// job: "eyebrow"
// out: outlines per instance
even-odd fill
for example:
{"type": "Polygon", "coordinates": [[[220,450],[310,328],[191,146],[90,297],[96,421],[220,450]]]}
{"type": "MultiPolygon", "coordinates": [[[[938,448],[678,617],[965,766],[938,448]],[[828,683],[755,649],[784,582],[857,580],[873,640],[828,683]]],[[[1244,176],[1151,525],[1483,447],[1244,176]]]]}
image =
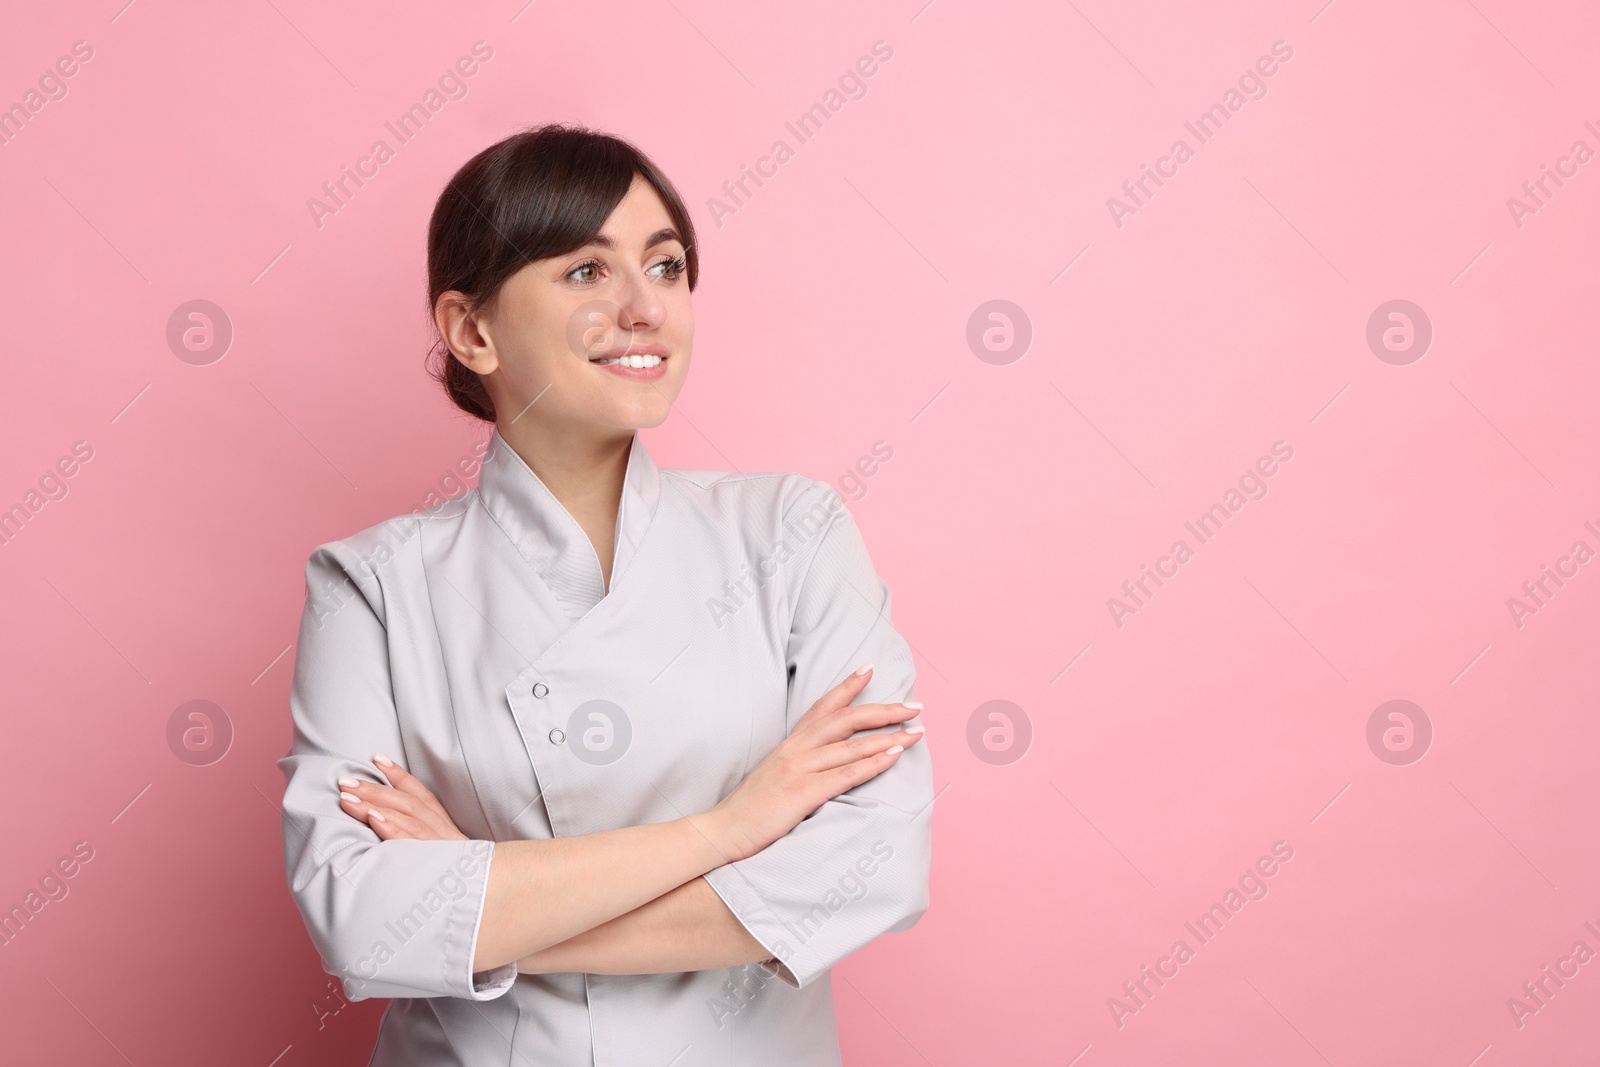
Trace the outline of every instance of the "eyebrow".
{"type": "MultiPolygon", "coordinates": [[[[658,230],[646,240],[644,248],[648,249],[668,241],[676,241],[681,244],[685,243],[676,228],[668,227],[658,230]]],[[[613,251],[617,250],[616,245],[612,239],[600,233],[591,239],[588,244],[597,245],[613,251]]]]}

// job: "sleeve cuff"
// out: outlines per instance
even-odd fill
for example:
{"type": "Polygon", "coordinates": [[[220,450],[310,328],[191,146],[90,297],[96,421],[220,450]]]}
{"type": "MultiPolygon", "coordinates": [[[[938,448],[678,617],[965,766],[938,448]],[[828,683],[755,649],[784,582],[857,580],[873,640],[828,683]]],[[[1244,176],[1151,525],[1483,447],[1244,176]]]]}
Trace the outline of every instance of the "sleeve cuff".
{"type": "Polygon", "coordinates": [[[792,933],[769,907],[745,875],[732,863],[709,871],[704,878],[752,936],[771,952],[778,965],[777,976],[792,988],[802,989],[828,970],[828,962],[804,944],[791,944],[792,933]]]}
{"type": "MultiPolygon", "coordinates": [[[[487,971],[470,973],[467,981],[471,999],[477,1001],[493,1000],[503,995],[512,987],[518,973],[516,962],[511,962],[487,971]]],[[[491,842],[484,869],[483,886],[477,909],[477,918],[468,948],[467,964],[469,971],[476,952],[476,947],[482,920],[493,859],[493,847],[491,842]]]]}

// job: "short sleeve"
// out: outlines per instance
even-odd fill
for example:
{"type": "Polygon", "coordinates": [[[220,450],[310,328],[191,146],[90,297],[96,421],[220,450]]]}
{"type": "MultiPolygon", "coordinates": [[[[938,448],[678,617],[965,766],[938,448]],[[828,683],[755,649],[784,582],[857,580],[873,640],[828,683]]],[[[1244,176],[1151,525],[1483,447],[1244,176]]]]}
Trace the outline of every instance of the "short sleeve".
{"type": "Polygon", "coordinates": [[[282,817],[286,870],[290,891],[327,972],[341,979],[349,999],[455,997],[486,1001],[504,994],[516,978],[515,963],[476,975],[471,968],[493,854],[491,841],[381,841],[366,825],[340,809],[338,777],[348,776],[383,782],[369,761],[378,752],[404,759],[391,677],[381,582],[348,545],[335,542],[315,549],[306,566],[307,598],[301,620],[290,702],[294,738],[288,755],[278,762],[286,778],[282,817]]]}
{"type": "MultiPolygon", "coordinates": [[[[909,929],[927,909],[931,849],[931,809],[934,798],[931,759],[926,735],[883,773],[828,802],[782,838],[754,856],[712,870],[705,877],[742,923],[780,961],[779,977],[799,989],[882,933],[909,929]]],[[[862,664],[874,662],[874,674],[856,703],[888,703],[914,699],[915,670],[910,647],[892,625],[890,589],[876,574],[860,532],[838,494],[825,483],[806,478],[808,485],[785,514],[785,527],[805,546],[786,562],[789,689],[786,720],[789,728],[826,692],[862,664]]]]}

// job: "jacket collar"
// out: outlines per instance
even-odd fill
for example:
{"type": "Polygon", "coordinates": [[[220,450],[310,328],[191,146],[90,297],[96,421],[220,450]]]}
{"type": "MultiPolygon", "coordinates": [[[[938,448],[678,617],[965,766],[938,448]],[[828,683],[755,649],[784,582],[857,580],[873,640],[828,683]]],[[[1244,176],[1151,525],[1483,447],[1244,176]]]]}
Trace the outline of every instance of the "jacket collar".
{"type": "MultiPolygon", "coordinates": [[[[579,524],[495,428],[485,453],[478,490],[481,502],[518,551],[533,567],[569,615],[580,619],[606,595],[599,557],[579,524]]],[[[613,591],[640,546],[653,517],[660,494],[660,472],[636,431],[631,443],[615,533],[616,548],[612,572],[613,591]]]]}

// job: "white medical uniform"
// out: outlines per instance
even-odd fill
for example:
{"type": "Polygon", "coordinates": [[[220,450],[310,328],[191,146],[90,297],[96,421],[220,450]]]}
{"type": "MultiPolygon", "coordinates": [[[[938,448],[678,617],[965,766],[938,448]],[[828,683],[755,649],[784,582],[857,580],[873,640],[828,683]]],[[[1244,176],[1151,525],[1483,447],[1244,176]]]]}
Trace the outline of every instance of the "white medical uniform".
{"type": "Polygon", "coordinates": [[[890,621],[890,597],[840,496],[826,483],[790,473],[736,474],[658,468],[636,434],[626,468],[610,592],[586,533],[496,430],[489,439],[478,488],[427,512],[392,519],[311,553],[291,698],[294,739],[285,759],[284,837],[289,887],[327,970],[342,980],[349,998],[390,997],[372,1064],[591,1067],[839,1064],[829,968],[879,935],[911,927],[926,909],[934,792],[927,740],[912,745],[888,771],[829,802],[760,854],[712,870],[705,877],[744,926],[782,964],[775,978],[759,966],[647,975],[517,974],[514,964],[474,975],[471,966],[494,842],[584,834],[703,813],[728,794],[821,695],[866,661],[877,667],[858,703],[914,700],[912,653],[890,621]],[[381,781],[370,761],[375,752],[397,760],[433,792],[469,841],[383,841],[338,805],[341,774],[381,781]]]}

